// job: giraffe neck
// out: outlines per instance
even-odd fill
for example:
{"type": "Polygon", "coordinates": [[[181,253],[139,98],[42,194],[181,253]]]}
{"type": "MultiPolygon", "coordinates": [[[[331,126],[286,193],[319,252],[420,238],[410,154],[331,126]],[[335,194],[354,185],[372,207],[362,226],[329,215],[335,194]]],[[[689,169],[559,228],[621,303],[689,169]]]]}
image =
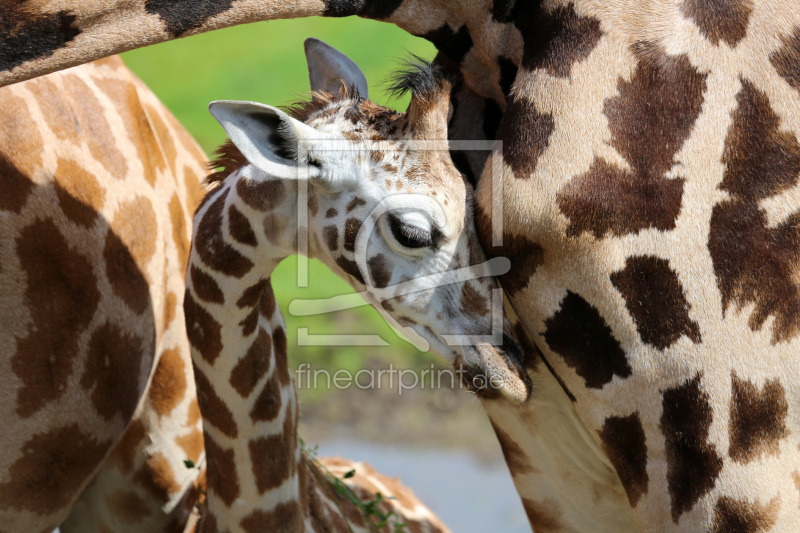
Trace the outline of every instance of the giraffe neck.
{"type": "Polygon", "coordinates": [[[516,68],[521,56],[521,36],[507,24],[515,3],[500,2],[487,22],[485,8],[480,4],[468,11],[460,1],[417,2],[417,8],[406,9],[403,2],[350,2],[346,0],[331,0],[324,2],[285,2],[281,0],[262,0],[255,2],[212,1],[200,10],[191,3],[157,3],[146,0],[130,0],[122,7],[117,3],[75,2],[66,9],[56,0],[44,0],[33,6],[20,4],[6,8],[0,20],[0,87],[127,51],[213,30],[260,21],[318,16],[340,17],[357,16],[394,23],[408,32],[425,38],[447,52],[452,64],[467,63],[473,71],[469,81],[483,98],[494,98],[504,108],[505,99],[498,82],[501,76],[516,68]],[[493,58],[499,54],[505,58],[505,72],[486,58],[493,58]],[[491,26],[491,31],[473,31],[485,25],[491,26]],[[474,60],[463,62],[467,55],[474,55],[474,60]],[[420,10],[427,11],[427,16],[420,16],[420,10]],[[118,17],[121,8],[126,16],[118,17]],[[498,23],[505,25],[499,32],[498,23]]]}
{"type": "Polygon", "coordinates": [[[201,531],[245,532],[259,529],[277,519],[285,531],[301,530],[302,522],[298,485],[298,474],[301,457],[296,430],[298,412],[296,394],[287,365],[286,338],[283,319],[275,301],[269,277],[280,260],[290,254],[295,232],[293,184],[275,180],[255,182],[239,176],[246,168],[224,180],[200,208],[195,218],[193,246],[187,277],[185,308],[200,407],[203,419],[208,467],[208,511],[201,531]]]}
{"type": "Polygon", "coordinates": [[[578,417],[569,394],[554,377],[538,354],[534,352],[533,363],[529,363],[529,375],[535,386],[533,405],[518,407],[507,402],[483,401],[483,405],[500,443],[503,454],[533,531],[579,531],[585,533],[620,533],[636,531],[631,505],[614,467],[578,417]]]}

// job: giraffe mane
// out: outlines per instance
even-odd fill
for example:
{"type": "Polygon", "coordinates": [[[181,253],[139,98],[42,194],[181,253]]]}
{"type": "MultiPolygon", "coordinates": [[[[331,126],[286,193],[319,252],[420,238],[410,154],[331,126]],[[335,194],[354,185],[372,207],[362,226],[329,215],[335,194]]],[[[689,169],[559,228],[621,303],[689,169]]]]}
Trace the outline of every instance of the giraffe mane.
{"type": "Polygon", "coordinates": [[[213,152],[214,158],[208,162],[207,167],[212,173],[207,176],[205,182],[208,185],[212,185],[222,181],[234,172],[248,163],[246,158],[230,139],[227,139],[222,145],[213,152]]]}
{"type": "Polygon", "coordinates": [[[428,61],[416,55],[412,54],[402,61],[395,73],[386,80],[386,89],[392,97],[397,98],[401,97],[407,93],[411,93],[412,98],[425,102],[431,101],[443,91],[449,91],[454,82],[453,75],[440,65],[428,61]]]}

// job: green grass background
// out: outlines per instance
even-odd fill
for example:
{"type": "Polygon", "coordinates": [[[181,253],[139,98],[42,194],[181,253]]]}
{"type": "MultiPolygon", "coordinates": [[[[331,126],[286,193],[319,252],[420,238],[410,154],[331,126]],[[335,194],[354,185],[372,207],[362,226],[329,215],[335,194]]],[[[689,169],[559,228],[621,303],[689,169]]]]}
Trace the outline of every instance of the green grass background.
{"type": "MultiPolygon", "coordinates": [[[[225,140],[224,132],[207,111],[208,102],[219,99],[248,100],[277,105],[288,104],[307,94],[310,89],[302,42],[308,37],[316,37],[344,52],[362,68],[370,86],[370,98],[377,103],[402,110],[407,107],[408,97],[392,102],[380,82],[390,74],[400,59],[410,52],[431,60],[436,51],[429,42],[411,35],[393,25],[357,18],[333,19],[313,18],[264,22],[225,29],[128,52],[122,56],[127,65],[152,89],[209,154],[225,140]]],[[[292,257],[282,263],[272,276],[273,286],[287,323],[292,366],[305,362],[319,368],[357,370],[366,366],[384,366],[390,362],[402,368],[427,367],[436,360],[431,354],[422,354],[395,334],[374,309],[368,306],[317,317],[291,317],[287,311],[289,302],[296,298],[321,298],[352,292],[351,287],[316,260],[309,263],[309,288],[297,287],[296,258],[292,257]],[[297,347],[297,328],[307,327],[310,334],[340,333],[357,334],[378,334],[392,345],[385,347],[297,347]]],[[[308,391],[304,396],[309,399],[324,395],[325,391],[308,391]]]]}

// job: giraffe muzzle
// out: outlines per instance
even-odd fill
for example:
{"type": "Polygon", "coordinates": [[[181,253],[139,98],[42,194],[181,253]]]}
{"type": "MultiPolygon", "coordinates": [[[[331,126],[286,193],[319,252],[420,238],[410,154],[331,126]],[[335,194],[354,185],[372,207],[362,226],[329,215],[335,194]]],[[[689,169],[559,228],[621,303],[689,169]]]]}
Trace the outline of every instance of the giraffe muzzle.
{"type": "Polygon", "coordinates": [[[523,352],[519,345],[511,336],[504,332],[502,346],[497,346],[484,342],[480,342],[464,347],[464,356],[456,361],[455,367],[462,365],[462,380],[467,388],[483,399],[504,399],[520,405],[526,403],[530,397],[532,388],[532,383],[522,362],[523,358],[523,352]]]}

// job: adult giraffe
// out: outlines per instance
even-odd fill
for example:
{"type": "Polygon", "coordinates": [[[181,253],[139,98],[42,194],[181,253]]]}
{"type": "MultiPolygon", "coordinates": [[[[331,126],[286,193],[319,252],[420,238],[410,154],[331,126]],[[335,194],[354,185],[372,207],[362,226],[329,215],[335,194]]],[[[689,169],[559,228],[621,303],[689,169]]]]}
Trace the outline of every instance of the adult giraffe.
{"type": "Polygon", "coordinates": [[[204,192],[199,181],[206,171],[204,153],[158,99],[115,57],[0,89],[0,175],[5,192],[0,207],[0,407],[3,430],[0,434],[0,526],[3,531],[51,531],[71,513],[62,531],[180,531],[194,504],[200,471],[184,467],[185,458],[203,464],[203,440],[182,307],[183,272],[188,261],[190,217],[204,192]]]}
{"type": "MultiPolygon", "coordinates": [[[[527,332],[543,353],[542,379],[561,383],[548,398],[561,414],[560,425],[591,436],[588,448],[603,449],[625,489],[638,529],[655,531],[798,530],[798,341],[800,294],[797,178],[800,87],[800,9],[795,1],[627,1],[477,2],[405,2],[205,2],[188,7],[165,1],[124,3],[131,33],[119,31],[118,6],[92,4],[69,13],[40,2],[35,10],[15,3],[2,21],[11,30],[2,47],[6,83],[124,49],[247,21],[311,15],[359,15],[388,21],[436,43],[440,61],[462,74],[464,83],[456,89],[450,138],[503,139],[503,219],[491,219],[492,189],[479,156],[469,153],[461,164],[477,178],[483,245],[492,255],[493,228],[515,266],[503,282],[527,332]]],[[[541,491],[530,499],[529,514],[542,530],[567,530],[581,513],[568,494],[551,500],[541,491]]],[[[510,441],[542,442],[532,423],[509,435],[510,441]]],[[[585,529],[608,530],[603,515],[587,519],[585,529]]],[[[505,447],[517,458],[533,448],[505,447]]],[[[528,474],[514,477],[523,489],[528,474]]]]}

